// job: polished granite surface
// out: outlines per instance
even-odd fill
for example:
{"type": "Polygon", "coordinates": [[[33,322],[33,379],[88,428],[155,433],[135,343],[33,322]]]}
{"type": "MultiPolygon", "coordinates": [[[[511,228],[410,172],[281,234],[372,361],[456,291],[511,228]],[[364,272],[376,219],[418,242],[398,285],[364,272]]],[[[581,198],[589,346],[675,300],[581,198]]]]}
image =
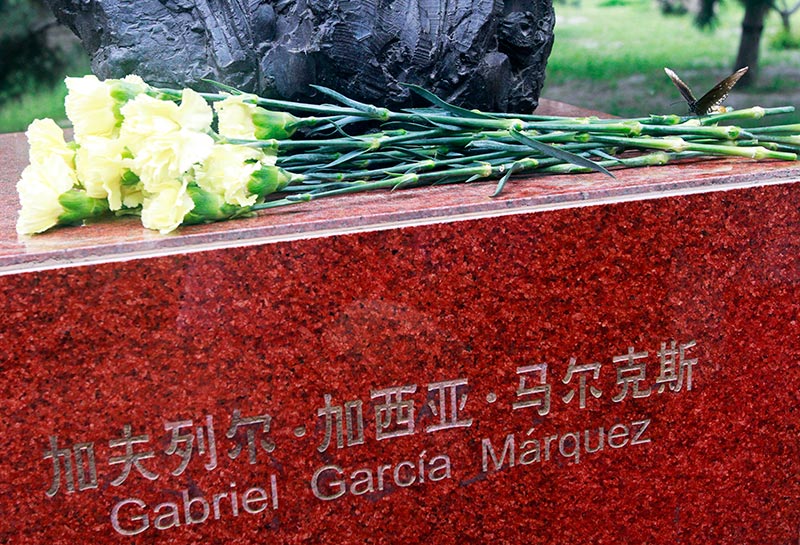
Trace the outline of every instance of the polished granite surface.
{"type": "Polygon", "coordinates": [[[489,199],[493,184],[440,187],[330,199],[237,222],[187,228],[167,237],[143,230],[136,221],[98,224],[18,240],[14,230],[13,182],[24,162],[25,145],[18,135],[0,138],[1,218],[0,406],[4,456],[0,462],[0,543],[35,544],[491,543],[726,544],[786,545],[798,541],[800,514],[800,172],[794,164],[720,160],[617,172],[617,181],[591,175],[534,178],[512,182],[502,199],[489,199]]]}

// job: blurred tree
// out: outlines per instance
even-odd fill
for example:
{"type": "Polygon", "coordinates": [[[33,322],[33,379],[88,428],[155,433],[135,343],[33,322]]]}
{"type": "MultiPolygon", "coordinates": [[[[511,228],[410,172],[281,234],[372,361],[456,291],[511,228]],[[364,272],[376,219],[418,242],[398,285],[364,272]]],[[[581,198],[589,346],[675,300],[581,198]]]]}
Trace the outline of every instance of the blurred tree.
{"type": "Polygon", "coordinates": [[[61,78],[65,62],[63,51],[48,38],[48,33],[56,24],[55,18],[41,0],[0,0],[0,50],[3,54],[0,58],[0,103],[21,95],[40,84],[51,84],[61,78]]]}
{"type": "MultiPolygon", "coordinates": [[[[740,0],[745,9],[743,19],[739,47],[736,60],[733,68],[736,70],[745,66],[749,66],[749,71],[740,79],[739,86],[748,86],[756,82],[759,70],[759,48],[763,31],[766,15],[772,7],[772,0],[740,0]]],[[[698,24],[703,27],[712,25],[715,20],[715,7],[720,0],[702,0],[697,17],[698,24]]]]}
{"type": "Polygon", "coordinates": [[[789,35],[791,32],[791,24],[790,19],[792,15],[800,9],[800,0],[791,5],[789,4],[788,0],[777,0],[772,2],[772,8],[779,13],[784,31],[789,35]]]}

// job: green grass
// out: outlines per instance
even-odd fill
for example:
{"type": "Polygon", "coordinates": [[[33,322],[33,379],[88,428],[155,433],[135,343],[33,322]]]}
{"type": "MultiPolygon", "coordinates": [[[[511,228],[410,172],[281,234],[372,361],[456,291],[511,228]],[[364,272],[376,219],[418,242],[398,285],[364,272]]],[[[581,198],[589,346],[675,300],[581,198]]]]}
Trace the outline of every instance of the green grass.
{"type": "MultiPolygon", "coordinates": [[[[67,90],[62,78],[54,85],[45,85],[34,88],[20,98],[8,101],[0,104],[0,133],[24,131],[33,119],[48,117],[55,119],[59,124],[66,126],[68,122],[64,108],[64,100],[67,90]]],[[[85,55],[77,51],[69,63],[69,67],[63,76],[80,76],[90,73],[89,61],[85,55]]]]}
{"type": "MultiPolygon", "coordinates": [[[[627,0],[623,3],[604,0],[581,0],[580,6],[556,4],[556,40],[548,65],[543,95],[582,106],[624,116],[671,112],[686,113],[677,90],[663,72],[665,66],[672,68],[688,83],[699,96],[732,71],[739,40],[742,9],[736,2],[723,3],[718,24],[713,30],[702,30],[693,25],[691,16],[662,16],[653,0],[627,0]]],[[[757,85],[747,90],[735,89],[728,103],[738,108],[755,105],[768,106],[795,104],[800,96],[800,50],[773,50],[768,43],[781,31],[779,18],[771,16],[767,22],[761,48],[761,76],[757,85]]]]}
{"type": "Polygon", "coordinates": [[[48,88],[36,90],[20,98],[6,102],[0,110],[0,132],[10,132],[23,131],[33,119],[47,117],[62,121],[65,117],[63,100],[67,92],[63,82],[54,88],[48,88]]]}

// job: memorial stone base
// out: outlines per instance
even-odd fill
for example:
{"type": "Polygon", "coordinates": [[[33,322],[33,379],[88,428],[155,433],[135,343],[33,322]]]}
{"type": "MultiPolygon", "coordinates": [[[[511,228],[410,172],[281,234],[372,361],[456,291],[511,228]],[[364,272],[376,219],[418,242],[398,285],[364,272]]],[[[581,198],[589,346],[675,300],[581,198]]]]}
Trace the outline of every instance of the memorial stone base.
{"type": "Polygon", "coordinates": [[[721,160],[617,172],[616,181],[595,174],[512,180],[501,198],[489,199],[494,185],[480,183],[358,195],[308,203],[229,223],[186,228],[171,237],[145,231],[134,217],[19,239],[13,230],[17,206],[14,185],[27,159],[23,135],[0,136],[0,296],[4,302],[0,320],[0,544],[104,544],[551,543],[795,545],[800,536],[800,169],[795,164],[721,160]]]}

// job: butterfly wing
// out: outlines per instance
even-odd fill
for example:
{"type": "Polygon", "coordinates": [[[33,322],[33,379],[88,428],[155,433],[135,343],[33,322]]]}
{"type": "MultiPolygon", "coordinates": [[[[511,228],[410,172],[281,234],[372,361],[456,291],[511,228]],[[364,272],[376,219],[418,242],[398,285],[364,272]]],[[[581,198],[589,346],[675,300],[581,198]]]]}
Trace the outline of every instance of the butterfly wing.
{"type": "Polygon", "coordinates": [[[694,106],[697,101],[689,87],[679,78],[675,72],[670,69],[665,67],[664,70],[669,77],[680,92],[683,97],[689,105],[690,109],[694,112],[694,106]]]}
{"type": "Polygon", "coordinates": [[[707,114],[722,103],[727,97],[730,91],[743,75],[748,71],[748,67],[744,67],[729,76],[720,82],[698,100],[696,102],[694,110],[697,115],[703,115],[707,114]]]}

